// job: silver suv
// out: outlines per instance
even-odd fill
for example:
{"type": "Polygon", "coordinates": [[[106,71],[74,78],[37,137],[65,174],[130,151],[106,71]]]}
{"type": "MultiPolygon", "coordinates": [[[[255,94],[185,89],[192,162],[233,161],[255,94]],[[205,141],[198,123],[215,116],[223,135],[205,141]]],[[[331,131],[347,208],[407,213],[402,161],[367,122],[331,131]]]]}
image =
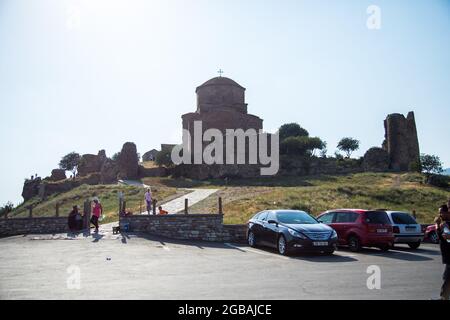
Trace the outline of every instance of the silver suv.
{"type": "Polygon", "coordinates": [[[386,211],[391,222],[393,227],[394,243],[401,243],[408,244],[409,248],[415,249],[419,248],[420,245],[423,240],[424,236],[421,225],[417,223],[413,216],[409,213],[397,211],[386,211]]]}

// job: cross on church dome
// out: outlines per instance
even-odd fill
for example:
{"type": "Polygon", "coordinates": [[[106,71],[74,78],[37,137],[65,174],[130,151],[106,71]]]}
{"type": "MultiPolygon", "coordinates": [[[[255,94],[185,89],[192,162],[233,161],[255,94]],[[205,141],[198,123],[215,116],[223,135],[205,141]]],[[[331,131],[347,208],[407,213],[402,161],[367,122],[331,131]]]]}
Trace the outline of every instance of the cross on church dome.
{"type": "Polygon", "coordinates": [[[219,77],[222,77],[222,74],[225,72],[221,69],[218,70],[219,77]]]}

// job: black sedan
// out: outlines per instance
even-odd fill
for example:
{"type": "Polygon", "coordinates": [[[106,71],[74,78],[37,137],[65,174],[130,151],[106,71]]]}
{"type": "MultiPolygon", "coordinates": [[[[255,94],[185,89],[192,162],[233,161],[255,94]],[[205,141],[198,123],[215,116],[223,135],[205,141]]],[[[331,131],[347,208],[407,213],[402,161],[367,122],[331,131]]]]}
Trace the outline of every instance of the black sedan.
{"type": "Polygon", "coordinates": [[[253,247],[260,245],[276,248],[280,254],[286,255],[293,251],[320,252],[331,255],[336,249],[338,239],[335,231],[330,227],[317,221],[314,217],[303,211],[293,210],[266,210],[258,213],[249,220],[248,225],[248,235],[247,233],[248,244],[253,247]]]}

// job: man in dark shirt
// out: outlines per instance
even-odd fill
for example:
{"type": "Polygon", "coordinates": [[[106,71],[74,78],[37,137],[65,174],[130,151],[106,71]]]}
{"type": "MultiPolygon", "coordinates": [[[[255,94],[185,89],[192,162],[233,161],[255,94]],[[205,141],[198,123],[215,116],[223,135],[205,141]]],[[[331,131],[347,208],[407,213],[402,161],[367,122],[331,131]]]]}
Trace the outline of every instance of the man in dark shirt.
{"type": "Polygon", "coordinates": [[[444,282],[441,288],[441,293],[440,295],[442,300],[449,300],[450,294],[450,243],[446,240],[450,240],[450,236],[443,230],[446,228],[448,229],[450,225],[450,214],[447,205],[441,206],[439,211],[440,215],[435,221],[437,226],[437,233],[439,237],[440,243],[440,247],[442,258],[443,264],[445,264],[445,268],[444,272],[443,277],[444,282]]]}

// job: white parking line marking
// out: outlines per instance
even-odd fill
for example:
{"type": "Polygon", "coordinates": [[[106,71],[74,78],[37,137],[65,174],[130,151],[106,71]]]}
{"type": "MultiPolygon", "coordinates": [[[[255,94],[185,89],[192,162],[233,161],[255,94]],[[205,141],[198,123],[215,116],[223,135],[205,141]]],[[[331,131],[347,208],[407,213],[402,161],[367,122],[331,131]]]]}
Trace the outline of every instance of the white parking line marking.
{"type": "Polygon", "coordinates": [[[267,256],[275,257],[283,259],[290,260],[288,257],[282,256],[277,254],[273,254],[257,250],[247,248],[243,247],[236,246],[229,243],[224,243],[226,246],[243,251],[247,252],[254,253],[267,256]]]}

